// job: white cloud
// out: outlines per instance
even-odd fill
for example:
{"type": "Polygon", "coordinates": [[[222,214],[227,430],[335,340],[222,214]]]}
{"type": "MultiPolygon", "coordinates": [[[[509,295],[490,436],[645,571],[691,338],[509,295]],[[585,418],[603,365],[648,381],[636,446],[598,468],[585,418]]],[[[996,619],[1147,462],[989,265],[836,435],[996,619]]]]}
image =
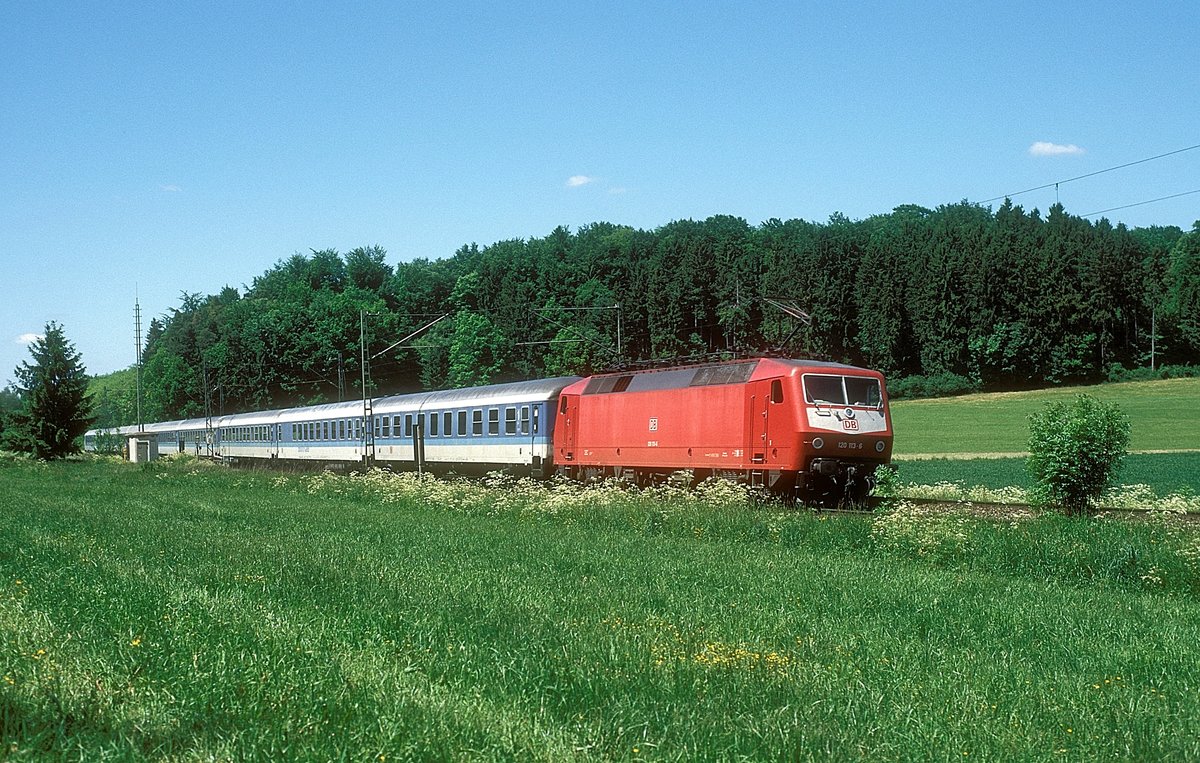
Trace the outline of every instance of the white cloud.
{"type": "Polygon", "coordinates": [[[1046,156],[1077,155],[1085,153],[1084,149],[1073,144],[1058,144],[1050,142],[1038,141],[1032,144],[1028,150],[1030,155],[1035,156],[1046,156]]]}
{"type": "Polygon", "coordinates": [[[25,333],[15,338],[15,344],[28,345],[44,338],[44,335],[33,333],[25,333]]]}
{"type": "Polygon", "coordinates": [[[179,186],[174,184],[168,184],[166,185],[161,185],[160,190],[170,193],[177,193],[182,192],[183,189],[179,186]]]}
{"type": "Polygon", "coordinates": [[[593,182],[595,178],[584,175],[575,175],[567,179],[566,186],[570,188],[575,188],[583,186],[593,182]]]}

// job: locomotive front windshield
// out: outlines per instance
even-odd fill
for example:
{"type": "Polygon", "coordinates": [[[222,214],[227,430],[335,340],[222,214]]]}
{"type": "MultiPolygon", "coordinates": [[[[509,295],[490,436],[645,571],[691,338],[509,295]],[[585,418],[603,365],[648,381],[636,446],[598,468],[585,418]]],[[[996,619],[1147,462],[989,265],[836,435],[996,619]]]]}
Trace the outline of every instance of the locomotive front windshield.
{"type": "Polygon", "coordinates": [[[812,404],[822,403],[837,406],[853,406],[880,407],[882,403],[882,396],[880,383],[877,379],[870,377],[808,374],[803,376],[803,383],[806,401],[812,404]]]}

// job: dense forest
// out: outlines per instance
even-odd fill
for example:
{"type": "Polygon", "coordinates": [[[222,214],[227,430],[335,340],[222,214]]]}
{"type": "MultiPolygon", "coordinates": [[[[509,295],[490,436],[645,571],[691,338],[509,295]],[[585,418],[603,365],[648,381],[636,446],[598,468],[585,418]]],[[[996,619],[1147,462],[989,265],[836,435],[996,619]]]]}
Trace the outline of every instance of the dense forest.
{"type": "MultiPolygon", "coordinates": [[[[543,238],[464,246],[450,258],[389,264],[384,249],[318,250],[281,260],[242,289],[227,287],[215,295],[184,293],[179,306],[150,324],[144,357],[143,384],[146,421],[204,415],[207,403],[215,414],[361,397],[360,331],[371,355],[367,387],[375,394],[469,385],[611,368],[648,361],[771,352],[844,361],[881,369],[893,379],[943,377],[973,388],[1021,387],[1103,379],[1124,368],[1155,364],[1192,363],[1200,356],[1200,221],[1189,233],[1174,227],[1133,229],[1071,216],[1056,204],[1045,216],[1007,202],[995,210],[964,202],[931,210],[911,205],[858,221],[835,215],[825,223],[771,219],[757,226],[730,216],[673,222],[651,231],[598,222],[573,231],[560,227],[543,238]],[[786,301],[808,314],[807,322],[781,311],[769,300],[786,301]]],[[[94,390],[101,426],[132,422],[131,372],[120,372],[94,390]]]]}

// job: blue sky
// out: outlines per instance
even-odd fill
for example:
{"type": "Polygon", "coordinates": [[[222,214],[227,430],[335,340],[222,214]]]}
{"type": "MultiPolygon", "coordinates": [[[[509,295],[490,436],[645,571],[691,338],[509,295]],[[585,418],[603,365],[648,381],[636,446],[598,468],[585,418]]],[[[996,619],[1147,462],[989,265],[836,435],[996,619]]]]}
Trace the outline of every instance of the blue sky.
{"type": "MultiPolygon", "coordinates": [[[[824,220],[836,211],[857,219],[907,203],[927,205],[986,199],[1200,143],[1200,65],[1195,44],[1200,28],[1193,3],[495,3],[5,3],[0,14],[0,384],[29,353],[22,340],[59,320],[95,374],[132,364],[134,283],[147,317],[177,306],[179,294],[245,285],[282,257],[315,249],[381,244],[392,261],[449,257],[461,244],[543,236],[555,227],[606,221],[651,229],[676,219],[733,213],[755,224],[767,218],[824,220]]],[[[1200,149],[1062,186],[1058,192],[1068,211],[1081,214],[1200,188],[1200,149]]],[[[1191,224],[1200,217],[1200,194],[1108,214],[1131,226],[1191,224]]],[[[1045,210],[1056,198],[1050,188],[1014,200],[1045,210]]]]}

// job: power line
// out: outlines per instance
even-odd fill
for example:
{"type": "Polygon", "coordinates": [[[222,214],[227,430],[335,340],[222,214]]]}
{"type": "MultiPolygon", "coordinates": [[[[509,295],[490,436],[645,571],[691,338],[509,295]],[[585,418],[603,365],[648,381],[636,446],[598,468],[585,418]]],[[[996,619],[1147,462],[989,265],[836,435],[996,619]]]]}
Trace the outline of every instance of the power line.
{"type": "Polygon", "coordinates": [[[1199,144],[1142,159],[1063,180],[1058,181],[1012,193],[1006,194],[981,201],[980,204],[985,204],[1035,191],[1059,186],[1063,184],[1117,170],[1196,149],[1200,149],[1199,144]]]}
{"type": "Polygon", "coordinates": [[[1184,196],[1200,193],[1200,188],[1194,190],[1175,194],[1135,203],[1106,209],[1081,215],[1079,217],[1090,217],[1114,211],[1121,210],[1184,196]]]}

